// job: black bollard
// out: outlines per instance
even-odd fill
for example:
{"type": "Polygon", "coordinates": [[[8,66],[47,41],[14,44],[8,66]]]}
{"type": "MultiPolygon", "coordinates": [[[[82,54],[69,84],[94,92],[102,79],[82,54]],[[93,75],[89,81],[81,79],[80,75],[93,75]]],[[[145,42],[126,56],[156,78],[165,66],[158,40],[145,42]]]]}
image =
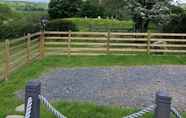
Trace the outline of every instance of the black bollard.
{"type": "Polygon", "coordinates": [[[30,97],[32,97],[32,105],[31,114],[30,118],[40,118],[40,101],[39,97],[41,89],[41,83],[39,82],[33,81],[32,81],[28,82],[28,83],[25,90],[25,112],[26,114],[26,109],[29,96],[30,97]]]}
{"type": "Polygon", "coordinates": [[[156,105],[155,114],[155,118],[170,118],[171,110],[171,98],[167,93],[163,92],[157,92],[156,95],[156,105]]]}

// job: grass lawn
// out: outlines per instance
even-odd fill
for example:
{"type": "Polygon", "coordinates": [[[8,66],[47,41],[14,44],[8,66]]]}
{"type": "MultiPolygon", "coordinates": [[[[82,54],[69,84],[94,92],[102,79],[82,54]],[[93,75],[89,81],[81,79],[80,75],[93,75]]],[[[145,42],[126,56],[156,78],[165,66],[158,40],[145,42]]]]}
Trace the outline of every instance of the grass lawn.
{"type": "MultiPolygon", "coordinates": [[[[140,55],[132,56],[113,56],[109,55],[111,56],[97,56],[93,57],[89,56],[74,56],[70,58],[65,56],[46,57],[45,59],[39,61],[35,61],[33,64],[27,65],[13,73],[8,81],[6,81],[0,82],[0,118],[4,118],[7,114],[15,114],[14,110],[16,106],[21,104],[22,102],[20,100],[16,99],[15,92],[20,89],[23,89],[28,81],[36,78],[44,72],[48,72],[51,68],[62,67],[82,67],[105,66],[112,66],[114,65],[127,66],[150,65],[173,64],[183,65],[186,64],[186,56],[171,56],[173,55],[157,56],[140,55]]],[[[131,113],[137,109],[129,108],[122,108],[110,106],[96,106],[95,104],[89,103],[76,103],[61,101],[58,102],[54,103],[57,109],[58,109],[68,117],[71,118],[78,118],[76,117],[83,118],[109,118],[107,117],[114,118],[121,118],[121,117],[131,113]]],[[[42,114],[41,114],[43,118],[54,118],[51,114],[47,112],[42,107],[42,114]]],[[[148,114],[143,118],[151,118],[152,114],[148,114]]],[[[186,113],[182,113],[185,115],[182,117],[186,117],[186,113]]]]}

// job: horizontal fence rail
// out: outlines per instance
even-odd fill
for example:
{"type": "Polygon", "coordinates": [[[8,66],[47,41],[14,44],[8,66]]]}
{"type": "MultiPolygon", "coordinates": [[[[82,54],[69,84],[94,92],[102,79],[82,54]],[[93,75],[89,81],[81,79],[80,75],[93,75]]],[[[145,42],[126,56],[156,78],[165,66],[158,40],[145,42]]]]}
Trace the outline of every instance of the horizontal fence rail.
{"type": "Polygon", "coordinates": [[[96,55],[115,54],[138,53],[156,54],[173,53],[181,54],[186,53],[186,34],[182,34],[154,33],[123,33],[101,32],[45,32],[45,43],[44,45],[46,49],[47,54],[50,55],[96,55]]]}
{"type": "Polygon", "coordinates": [[[11,40],[7,40],[4,42],[0,42],[0,80],[7,79],[11,73],[25,64],[30,63],[36,59],[42,59],[46,55],[69,55],[67,56],[76,55],[88,55],[92,56],[97,55],[106,55],[111,54],[115,55],[132,54],[140,53],[145,54],[186,54],[186,34],[170,33],[130,33],[96,32],[74,32],[68,31],[70,32],[40,32],[33,34],[29,34],[23,37],[17,39],[11,40]]]}

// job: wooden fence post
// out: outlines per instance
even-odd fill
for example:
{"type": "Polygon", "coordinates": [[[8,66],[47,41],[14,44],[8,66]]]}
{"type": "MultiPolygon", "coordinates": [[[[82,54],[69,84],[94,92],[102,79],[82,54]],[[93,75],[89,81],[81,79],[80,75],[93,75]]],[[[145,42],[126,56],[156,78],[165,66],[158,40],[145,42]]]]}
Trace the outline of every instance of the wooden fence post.
{"type": "Polygon", "coordinates": [[[72,56],[71,55],[71,38],[72,36],[71,31],[69,31],[68,36],[68,57],[72,56]]]}
{"type": "Polygon", "coordinates": [[[111,53],[110,52],[110,42],[111,34],[110,30],[107,34],[107,48],[106,46],[107,50],[107,54],[111,53]]]}
{"type": "Polygon", "coordinates": [[[10,71],[10,44],[9,40],[6,40],[5,43],[5,73],[4,71],[5,80],[8,80],[9,75],[10,71]]]}
{"type": "Polygon", "coordinates": [[[31,34],[29,32],[27,35],[27,63],[30,63],[32,59],[31,54],[31,34]]]}
{"type": "Polygon", "coordinates": [[[45,38],[45,36],[44,32],[41,32],[40,39],[40,44],[39,49],[40,47],[40,59],[44,58],[45,54],[44,44],[45,40],[44,42],[45,38]]]}
{"type": "Polygon", "coordinates": [[[147,37],[147,54],[150,54],[151,44],[151,34],[152,33],[148,32],[147,37]]]}

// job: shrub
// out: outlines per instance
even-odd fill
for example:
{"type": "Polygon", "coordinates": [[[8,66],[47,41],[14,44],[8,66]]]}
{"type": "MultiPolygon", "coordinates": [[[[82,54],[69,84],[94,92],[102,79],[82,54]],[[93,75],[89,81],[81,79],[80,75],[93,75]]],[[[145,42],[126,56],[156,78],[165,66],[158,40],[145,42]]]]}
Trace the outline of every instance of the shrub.
{"type": "Polygon", "coordinates": [[[174,16],[172,17],[170,22],[167,24],[163,26],[163,32],[174,33],[186,33],[186,13],[176,16],[174,16]]]}
{"type": "Polygon", "coordinates": [[[40,13],[19,14],[16,12],[15,14],[18,16],[11,18],[9,18],[1,24],[0,25],[0,39],[3,40],[8,38],[10,39],[20,37],[27,33],[32,33],[40,31],[41,27],[40,29],[40,18],[44,15],[46,14],[40,13]]]}
{"type": "Polygon", "coordinates": [[[132,29],[133,25],[133,22],[129,20],[130,21],[123,21],[115,20],[103,19],[87,18],[64,18],[66,19],[62,19],[52,20],[48,23],[47,30],[54,31],[69,31],[67,30],[76,31],[100,31],[95,29],[101,29],[101,31],[108,31],[108,28],[119,29],[129,30],[132,29]]]}
{"type": "Polygon", "coordinates": [[[74,31],[78,31],[78,28],[77,30],[76,25],[71,22],[72,21],[61,19],[55,19],[57,20],[53,20],[48,23],[47,26],[46,30],[51,31],[70,31],[68,30],[74,31]]]}

